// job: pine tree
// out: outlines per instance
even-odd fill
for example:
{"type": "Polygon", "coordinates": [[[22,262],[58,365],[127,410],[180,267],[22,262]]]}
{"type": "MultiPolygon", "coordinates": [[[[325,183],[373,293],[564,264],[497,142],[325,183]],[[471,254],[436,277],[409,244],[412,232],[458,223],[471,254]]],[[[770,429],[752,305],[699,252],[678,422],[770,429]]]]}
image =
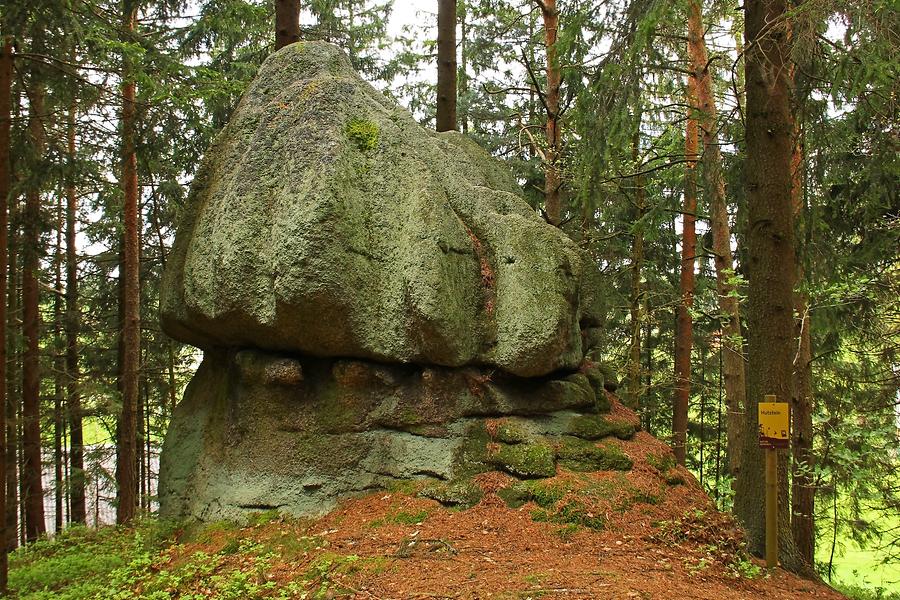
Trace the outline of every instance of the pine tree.
{"type": "Polygon", "coordinates": [[[710,219],[719,309],[723,317],[721,337],[723,346],[723,376],[728,409],[727,428],[727,454],[729,458],[729,472],[735,476],[739,467],[743,413],[746,393],[746,384],[739,304],[737,294],[733,283],[734,267],[731,248],[731,233],[725,195],[725,184],[718,132],[717,111],[713,90],[713,76],[711,63],[707,54],[701,4],[699,0],[690,0],[689,7],[688,51],[691,71],[697,82],[695,104],[690,108],[699,116],[703,145],[702,157],[704,192],[710,207],[710,219]]]}
{"type": "MultiPolygon", "coordinates": [[[[785,0],[763,0],[745,5],[746,48],[746,172],[748,203],[747,254],[749,350],[748,391],[744,432],[758,431],[757,405],[766,394],[774,394],[779,401],[790,402],[793,395],[793,287],[795,279],[793,216],[791,202],[791,164],[793,129],[790,101],[789,50],[788,39],[789,23],[788,6],[785,0]]],[[[762,453],[754,436],[746,435],[743,440],[741,467],[736,488],[735,513],[748,532],[748,541],[752,552],[762,554],[765,548],[764,475],[762,453]]],[[[778,476],[781,491],[778,514],[780,560],[786,568],[806,572],[809,568],[798,553],[791,535],[786,463],[781,459],[778,476]]]]}
{"type": "MultiPolygon", "coordinates": [[[[123,190],[123,244],[120,274],[122,289],[122,328],[120,360],[122,407],[118,424],[116,479],[118,487],[117,523],[127,523],[134,518],[137,505],[137,425],[136,421],[139,390],[140,348],[140,244],[137,161],[135,145],[135,84],[133,68],[126,54],[123,68],[121,129],[122,135],[122,168],[121,183],[123,190]]],[[[124,30],[126,37],[134,33],[138,6],[126,4],[124,30]]]]}
{"type": "Polygon", "coordinates": [[[7,275],[6,264],[7,260],[8,200],[10,191],[11,101],[11,93],[13,69],[13,46],[11,37],[5,36],[0,54],[0,595],[7,594],[8,570],[8,539],[10,535],[7,517],[7,504],[9,500],[7,492],[7,457],[9,453],[7,433],[7,351],[6,309],[7,275]]]}
{"type": "MultiPolygon", "coordinates": [[[[682,241],[679,296],[677,311],[675,350],[675,392],[673,405],[672,446],[677,462],[682,465],[686,464],[688,418],[691,384],[691,353],[693,345],[693,320],[690,312],[693,306],[695,290],[696,237],[695,228],[697,206],[696,161],[699,141],[697,116],[692,110],[686,121],[685,155],[687,160],[684,183],[684,200],[682,214],[682,241]]],[[[696,79],[693,74],[688,77],[687,94],[688,106],[696,106],[697,86],[696,79]]]]}
{"type": "Polygon", "coordinates": [[[37,164],[44,159],[46,132],[45,90],[37,66],[33,65],[28,90],[29,102],[29,138],[33,163],[25,196],[22,248],[23,256],[22,286],[23,330],[25,341],[22,371],[22,399],[23,456],[21,477],[23,493],[22,501],[25,511],[25,538],[29,543],[36,540],[47,531],[44,518],[41,449],[40,399],[40,349],[39,276],[41,245],[40,233],[41,225],[41,180],[37,164]]]}

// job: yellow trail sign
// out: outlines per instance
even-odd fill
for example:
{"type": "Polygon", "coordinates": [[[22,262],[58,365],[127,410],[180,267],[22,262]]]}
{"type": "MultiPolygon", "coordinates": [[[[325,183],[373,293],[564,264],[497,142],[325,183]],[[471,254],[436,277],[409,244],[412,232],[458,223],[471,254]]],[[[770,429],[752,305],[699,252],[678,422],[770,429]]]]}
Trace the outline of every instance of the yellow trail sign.
{"type": "MultiPolygon", "coordinates": [[[[788,403],[768,401],[759,403],[758,407],[759,437],[759,446],[763,448],[788,448],[790,438],[790,412],[788,403]]],[[[774,400],[775,396],[766,396],[767,400],[774,400]]]]}

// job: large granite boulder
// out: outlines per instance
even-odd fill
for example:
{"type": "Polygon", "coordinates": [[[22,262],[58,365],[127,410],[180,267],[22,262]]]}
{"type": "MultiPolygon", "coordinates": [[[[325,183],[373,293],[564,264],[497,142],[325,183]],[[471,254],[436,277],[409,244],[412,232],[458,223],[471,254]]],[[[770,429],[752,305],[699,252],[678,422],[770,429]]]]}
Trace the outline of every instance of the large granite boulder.
{"type": "Polygon", "coordinates": [[[425,130],[404,110],[357,76],[343,52],[326,43],[302,42],[285,47],[267,59],[228,124],[210,148],[197,174],[165,275],[161,303],[162,328],[173,337],[200,347],[253,347],[308,355],[363,358],[384,362],[449,366],[490,365],[520,376],[537,376],[578,366],[583,356],[582,331],[600,325],[600,311],[586,302],[584,256],[566,235],[543,221],[516,193],[518,187],[508,172],[471,141],[456,133],[436,135],[425,130]]]}
{"type": "Polygon", "coordinates": [[[601,332],[603,299],[593,265],[568,237],[539,218],[519,196],[512,176],[474,143],[457,134],[431,134],[415,123],[411,116],[358,77],[341,51],[325,43],[297,43],[279,50],[266,61],[226,127],[209,150],[195,180],[162,285],[162,323],[169,335],[204,349],[205,358],[173,416],[160,461],[161,514],[202,519],[238,518],[250,511],[273,508],[300,515],[323,513],[346,495],[416,481],[420,492],[448,504],[471,504],[479,494],[471,479],[478,472],[498,469],[523,479],[552,476],[558,467],[586,470],[629,468],[630,461],[603,437],[632,435],[633,425],[610,422],[601,414],[609,409],[602,369],[585,356],[601,332]]]}

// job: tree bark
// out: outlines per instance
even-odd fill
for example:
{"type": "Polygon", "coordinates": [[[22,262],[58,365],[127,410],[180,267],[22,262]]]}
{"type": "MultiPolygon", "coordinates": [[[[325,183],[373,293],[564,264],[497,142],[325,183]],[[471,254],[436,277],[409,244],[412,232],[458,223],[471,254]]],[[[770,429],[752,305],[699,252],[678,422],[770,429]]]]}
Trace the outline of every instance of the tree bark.
{"type": "Polygon", "coordinates": [[[6,393],[7,397],[6,408],[7,427],[6,488],[7,504],[6,509],[7,549],[11,552],[19,546],[20,485],[19,470],[21,455],[20,419],[21,403],[21,380],[20,307],[19,285],[20,277],[18,251],[20,240],[18,233],[18,197],[8,195],[7,202],[9,224],[8,229],[7,290],[6,301],[8,306],[6,324],[7,341],[6,345],[7,359],[6,393]]]}
{"type": "Polygon", "coordinates": [[[66,345],[67,406],[70,432],[70,495],[71,501],[70,522],[86,524],[85,479],[83,457],[83,435],[81,410],[78,338],[80,327],[80,313],[78,305],[78,263],[76,243],[77,196],[74,175],[76,153],[75,104],[69,106],[67,129],[67,146],[70,168],[66,185],[66,345]]]}
{"type": "MultiPolygon", "coordinates": [[[[793,467],[791,505],[792,519],[791,523],[793,536],[799,553],[810,565],[814,564],[815,540],[815,485],[812,470],[814,466],[812,413],[813,409],[812,384],[812,361],[811,324],[807,294],[800,288],[805,278],[805,271],[799,251],[797,255],[794,301],[795,322],[797,346],[794,362],[794,377],[795,395],[792,410],[792,433],[793,467]]],[[[792,180],[791,195],[792,212],[797,223],[802,222],[804,205],[803,198],[804,171],[803,138],[799,123],[795,118],[791,167],[792,180]]],[[[802,248],[798,243],[798,250],[802,248]]]]}
{"type": "MultiPolygon", "coordinates": [[[[117,523],[126,523],[134,519],[136,507],[136,413],[139,389],[140,332],[139,227],[137,164],[135,145],[135,83],[131,65],[126,58],[124,67],[122,91],[123,102],[121,119],[122,133],[122,185],[124,193],[123,218],[124,225],[123,248],[123,260],[119,271],[124,283],[122,322],[122,347],[120,372],[122,376],[122,408],[118,425],[118,453],[116,471],[118,490],[117,523]]],[[[135,29],[136,9],[132,8],[126,15],[125,30],[130,35],[135,29]]]]}
{"type": "Polygon", "coordinates": [[[456,48],[456,27],[457,5],[456,0],[438,0],[437,60],[438,64],[437,74],[436,128],[437,132],[457,130],[457,71],[456,48]]]}
{"type": "Polygon", "coordinates": [[[545,176],[544,205],[547,221],[554,226],[559,226],[562,218],[561,189],[562,181],[559,164],[561,152],[560,107],[561,72],[559,67],[557,43],[559,24],[559,12],[556,5],[556,0],[536,0],[541,11],[545,35],[546,61],[546,88],[544,92],[544,98],[546,113],[545,134],[547,145],[544,164],[545,176]]]}
{"type": "MultiPolygon", "coordinates": [[[[747,151],[745,168],[748,202],[747,247],[749,352],[748,391],[744,432],[758,431],[758,404],[765,394],[774,394],[782,403],[791,401],[794,345],[793,288],[795,277],[794,234],[791,200],[791,164],[793,121],[791,116],[787,0],[759,0],[745,4],[746,142],[747,151]]],[[[740,475],[737,480],[734,512],[747,531],[750,551],[760,555],[765,551],[764,480],[763,456],[755,435],[744,435],[740,475]]],[[[813,574],[798,552],[791,533],[786,464],[780,456],[778,520],[781,562],[787,569],[813,574]]]]}
{"type": "MultiPolygon", "coordinates": [[[[66,483],[63,477],[63,405],[65,366],[64,362],[62,330],[63,312],[63,299],[59,293],[55,293],[53,299],[53,351],[54,409],[53,413],[54,421],[54,491],[55,509],[54,518],[55,532],[60,532],[63,527],[63,508],[66,483]]],[[[54,269],[54,287],[57,292],[62,289],[62,257],[63,199],[61,195],[57,200],[56,215],[56,241],[53,265],[54,269]]]]}
{"type": "MultiPolygon", "coordinates": [[[[641,339],[643,316],[643,292],[641,277],[644,258],[644,243],[642,219],[645,211],[645,193],[643,176],[638,175],[635,182],[635,219],[632,244],[631,271],[631,306],[630,310],[631,326],[631,335],[628,368],[628,386],[626,396],[628,406],[636,411],[639,404],[641,393],[641,339]]],[[[636,164],[639,157],[639,139],[640,119],[638,119],[638,125],[632,141],[632,154],[633,158],[636,164]]]]}
{"type": "MultiPolygon", "coordinates": [[[[23,246],[23,329],[25,340],[25,350],[23,359],[23,473],[24,493],[22,500],[25,506],[25,537],[28,542],[37,540],[46,530],[43,503],[40,416],[40,366],[39,295],[38,282],[40,239],[40,204],[41,198],[39,184],[29,185],[26,194],[23,246]]],[[[43,158],[45,145],[44,118],[44,90],[40,82],[34,82],[30,97],[29,124],[29,138],[33,155],[38,160],[43,158]]]]}
{"type": "Polygon", "coordinates": [[[734,270],[731,248],[731,234],[725,196],[725,182],[721,167],[722,161],[717,131],[717,110],[713,93],[712,78],[705,42],[700,0],[691,0],[689,4],[688,43],[691,70],[697,81],[696,105],[692,107],[699,114],[703,146],[702,164],[705,194],[710,204],[712,238],[719,309],[726,319],[722,322],[723,366],[723,378],[728,409],[726,451],[729,458],[729,472],[736,477],[739,468],[740,453],[746,391],[746,383],[739,303],[735,288],[731,280],[734,270]]]}
{"type": "MultiPolygon", "coordinates": [[[[685,174],[681,268],[680,277],[680,301],[677,308],[675,350],[675,383],[672,426],[673,440],[673,450],[678,464],[685,466],[689,400],[691,387],[691,356],[693,337],[693,325],[690,311],[693,305],[695,282],[696,236],[695,228],[697,204],[696,187],[696,160],[699,142],[697,116],[693,110],[689,109],[686,130],[685,152],[687,159],[685,174]]],[[[689,75],[687,90],[688,102],[689,106],[696,106],[696,79],[689,75]]]]}
{"type": "Polygon", "coordinates": [[[11,96],[13,61],[13,47],[11,37],[5,37],[0,55],[0,489],[0,549],[0,595],[6,595],[8,586],[8,539],[9,535],[7,513],[7,458],[8,454],[7,441],[7,390],[6,386],[7,366],[7,350],[6,310],[7,276],[6,265],[8,253],[8,203],[11,175],[10,153],[11,115],[11,96]]]}
{"type": "MultiPolygon", "coordinates": [[[[460,24],[459,55],[460,59],[458,73],[458,92],[457,97],[461,96],[465,97],[468,90],[467,65],[467,38],[468,34],[467,11],[466,0],[462,0],[462,11],[458,12],[460,24]]],[[[458,120],[461,121],[461,130],[463,134],[468,134],[468,128],[469,112],[464,103],[464,112],[458,120]]]]}
{"type": "Polygon", "coordinates": [[[299,19],[300,13],[300,0],[275,0],[275,49],[277,50],[287,45],[301,40],[300,31],[299,19]]]}

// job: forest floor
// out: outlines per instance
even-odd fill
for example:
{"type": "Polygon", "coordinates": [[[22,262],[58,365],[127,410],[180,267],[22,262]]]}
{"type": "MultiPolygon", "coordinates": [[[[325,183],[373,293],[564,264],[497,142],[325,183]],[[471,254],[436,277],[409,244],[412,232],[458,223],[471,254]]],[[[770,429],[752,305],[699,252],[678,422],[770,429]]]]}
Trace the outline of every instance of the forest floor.
{"type": "MultiPolygon", "coordinates": [[[[631,441],[615,441],[634,463],[630,472],[560,473],[554,478],[524,484],[496,471],[475,478],[485,495],[474,508],[447,509],[436,501],[411,495],[411,490],[382,492],[347,501],[320,520],[291,519],[272,513],[256,513],[249,524],[216,523],[188,528],[148,520],[132,529],[72,530],[12,556],[11,586],[21,598],[164,598],[246,600],[260,598],[457,599],[761,599],[839,599],[845,597],[821,583],[805,580],[780,569],[768,570],[744,553],[742,533],[730,516],[718,512],[688,470],[670,464],[668,446],[640,431],[631,441]]],[[[613,411],[627,419],[620,404],[613,411]]]]}

